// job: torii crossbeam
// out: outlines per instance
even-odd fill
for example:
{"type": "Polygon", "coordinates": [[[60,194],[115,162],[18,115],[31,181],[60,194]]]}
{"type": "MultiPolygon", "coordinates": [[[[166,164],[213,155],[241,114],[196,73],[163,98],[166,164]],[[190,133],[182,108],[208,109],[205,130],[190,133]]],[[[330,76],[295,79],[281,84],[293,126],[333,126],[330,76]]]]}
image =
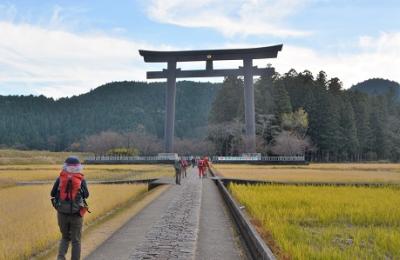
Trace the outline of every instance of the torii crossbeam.
{"type": "Polygon", "coordinates": [[[246,129],[246,152],[250,153],[254,153],[256,148],[255,135],[255,112],[254,97],[253,76],[266,76],[274,74],[274,68],[270,67],[264,68],[259,68],[253,65],[253,59],[257,59],[276,58],[283,45],[279,45],[257,48],[235,49],[202,50],[180,51],[159,51],[139,50],[140,55],[144,57],[144,62],[167,62],[167,69],[160,71],[151,71],[147,72],[147,79],[154,79],[167,78],[166,104],[165,127],[164,131],[165,147],[165,152],[174,152],[173,140],[174,140],[175,102],[176,90],[176,78],[209,77],[244,76],[245,123],[246,129]],[[213,61],[217,60],[243,60],[243,66],[235,69],[213,69],[213,61]],[[176,67],[178,62],[191,62],[193,61],[206,61],[206,66],[204,70],[182,70],[176,67]]]}

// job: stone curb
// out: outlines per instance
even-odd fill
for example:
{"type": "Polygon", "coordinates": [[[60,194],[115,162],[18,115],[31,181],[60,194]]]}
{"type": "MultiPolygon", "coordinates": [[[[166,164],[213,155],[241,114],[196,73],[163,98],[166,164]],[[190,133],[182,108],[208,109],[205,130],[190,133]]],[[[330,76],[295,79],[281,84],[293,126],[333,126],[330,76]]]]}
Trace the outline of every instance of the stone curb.
{"type": "MultiPolygon", "coordinates": [[[[87,181],[88,184],[99,184],[103,185],[118,184],[147,184],[148,186],[148,190],[151,190],[161,185],[169,185],[174,183],[172,182],[165,181],[163,180],[158,178],[154,178],[152,179],[148,179],[128,180],[123,180],[103,181],[87,181]]],[[[16,185],[19,186],[43,185],[53,184],[55,182],[53,181],[26,181],[22,182],[17,182],[16,185]]]]}
{"type": "Polygon", "coordinates": [[[379,183],[357,182],[303,182],[298,182],[282,181],[260,180],[238,179],[225,178],[221,177],[223,178],[218,178],[224,183],[225,187],[231,183],[249,185],[281,185],[304,186],[341,186],[372,187],[376,187],[391,186],[396,187],[400,186],[400,183],[379,183]]]}
{"type": "MultiPolygon", "coordinates": [[[[221,180],[217,178],[213,178],[214,181],[218,187],[222,195],[222,196],[230,211],[241,235],[250,253],[252,258],[258,260],[258,259],[267,260],[275,260],[276,258],[269,247],[265,243],[247,217],[233,197],[231,195],[221,180]]],[[[215,176],[212,170],[210,170],[211,175],[215,176]]]]}

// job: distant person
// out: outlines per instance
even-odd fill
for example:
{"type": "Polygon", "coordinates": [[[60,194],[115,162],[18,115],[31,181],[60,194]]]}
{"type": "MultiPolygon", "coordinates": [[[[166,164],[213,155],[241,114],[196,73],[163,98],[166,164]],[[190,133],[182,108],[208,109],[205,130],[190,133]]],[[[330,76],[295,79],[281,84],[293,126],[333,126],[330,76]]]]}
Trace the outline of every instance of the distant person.
{"type": "Polygon", "coordinates": [[[208,173],[210,169],[210,166],[208,157],[204,157],[204,174],[206,178],[208,174],[208,173]]]}
{"type": "Polygon", "coordinates": [[[183,171],[183,177],[187,177],[187,170],[186,170],[188,166],[188,164],[186,160],[185,159],[181,159],[180,161],[181,167],[181,175],[183,171]]]}
{"type": "Polygon", "coordinates": [[[197,165],[199,173],[199,177],[200,179],[204,177],[205,163],[203,159],[199,159],[197,162],[197,165]]]}
{"type": "Polygon", "coordinates": [[[71,156],[66,159],[62,170],[59,177],[56,180],[51,191],[52,202],[57,211],[58,224],[62,237],[60,241],[57,259],[60,260],[66,260],[65,256],[68,250],[70,241],[72,245],[71,260],[79,260],[81,253],[81,237],[83,221],[83,216],[88,210],[85,200],[89,195],[89,193],[86,182],[82,173],[82,165],[77,157],[71,156]]]}
{"type": "Polygon", "coordinates": [[[175,176],[176,184],[179,185],[181,184],[181,164],[179,160],[175,160],[174,165],[175,172],[175,176]]]}
{"type": "Polygon", "coordinates": [[[192,167],[193,168],[194,168],[196,164],[196,160],[195,157],[192,157],[191,161],[192,167]]]}

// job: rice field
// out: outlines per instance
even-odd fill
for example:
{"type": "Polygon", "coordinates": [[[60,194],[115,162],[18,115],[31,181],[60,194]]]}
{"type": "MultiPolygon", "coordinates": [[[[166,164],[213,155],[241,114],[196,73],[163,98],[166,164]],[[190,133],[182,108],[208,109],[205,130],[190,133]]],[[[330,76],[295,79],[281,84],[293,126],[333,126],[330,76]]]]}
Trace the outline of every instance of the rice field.
{"type": "MultiPolygon", "coordinates": [[[[12,165],[35,164],[61,164],[65,159],[67,157],[72,154],[69,152],[61,152],[39,151],[25,151],[10,149],[0,149],[0,165],[12,165]]],[[[82,158],[86,157],[90,155],[89,153],[76,153],[72,153],[82,158]]]]}
{"type": "MultiPolygon", "coordinates": [[[[50,201],[50,191],[53,184],[22,186],[18,186],[16,182],[43,181],[48,181],[52,183],[59,175],[64,160],[71,153],[58,153],[33,151],[0,150],[0,260],[7,259],[27,259],[40,252],[47,249],[56,243],[60,235],[57,223],[56,212],[52,207],[50,201]]],[[[111,214],[117,209],[133,202],[146,193],[148,185],[142,184],[134,185],[130,184],[110,185],[103,185],[89,184],[90,195],[88,202],[92,213],[85,216],[84,223],[85,227],[111,214]]],[[[123,180],[146,179],[174,176],[174,169],[168,165],[84,165],[83,173],[87,180],[123,180]]],[[[83,159],[85,154],[77,154],[83,159]]]]}
{"type": "MultiPolygon", "coordinates": [[[[172,177],[174,174],[173,168],[169,165],[84,165],[83,173],[87,180],[124,180],[149,179],[163,177],[172,177]]],[[[17,182],[24,181],[54,181],[58,176],[61,170],[61,165],[0,165],[0,188],[8,187],[13,185],[17,182]]]]}
{"type": "MultiPolygon", "coordinates": [[[[26,259],[54,244],[59,238],[60,234],[57,223],[55,209],[51,206],[49,193],[52,185],[37,185],[35,186],[17,186],[0,190],[0,259],[26,259]]],[[[84,222],[86,226],[107,213],[133,200],[147,191],[147,185],[142,184],[138,185],[90,185],[89,189],[91,194],[88,201],[92,213],[85,216],[84,222]]]]}
{"type": "Polygon", "coordinates": [[[231,184],[229,188],[234,196],[246,209],[260,233],[280,259],[400,259],[400,189],[396,187],[385,187],[373,188],[367,187],[301,186],[273,185],[260,185],[252,186],[231,184]]]}
{"type": "Polygon", "coordinates": [[[214,168],[219,175],[227,178],[240,179],[265,180],[272,181],[295,182],[341,182],[354,183],[358,182],[377,183],[400,183],[400,164],[311,164],[307,166],[291,165],[284,166],[264,165],[245,165],[223,164],[214,164],[214,168]]]}

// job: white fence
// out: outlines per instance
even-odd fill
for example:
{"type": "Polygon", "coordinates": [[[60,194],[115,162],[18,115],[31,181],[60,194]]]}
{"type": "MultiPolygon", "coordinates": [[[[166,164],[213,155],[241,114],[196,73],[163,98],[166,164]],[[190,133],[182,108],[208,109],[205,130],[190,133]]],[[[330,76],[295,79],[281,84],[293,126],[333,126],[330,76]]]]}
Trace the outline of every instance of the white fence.
{"type": "Polygon", "coordinates": [[[87,157],[86,160],[89,161],[164,161],[173,160],[175,159],[170,157],[172,156],[110,156],[98,155],[100,156],[95,156],[87,157]]]}
{"type": "Polygon", "coordinates": [[[260,158],[261,157],[255,156],[215,156],[213,157],[213,161],[217,161],[222,162],[227,161],[225,162],[234,161],[258,161],[279,162],[301,162],[305,161],[305,157],[306,156],[303,155],[299,156],[264,156],[260,158]]]}
{"type": "MultiPolygon", "coordinates": [[[[232,162],[249,161],[258,162],[256,161],[277,162],[305,162],[305,155],[299,156],[262,156],[264,157],[256,156],[216,156],[212,157],[212,161],[221,162],[232,162]]],[[[169,155],[161,156],[163,155],[151,156],[108,156],[101,155],[97,156],[92,156],[85,159],[88,161],[171,161],[175,160],[179,158],[177,155],[176,158],[169,155]]],[[[193,156],[181,156],[182,159],[190,160],[193,156]]],[[[198,160],[201,157],[195,156],[198,160]]]]}

